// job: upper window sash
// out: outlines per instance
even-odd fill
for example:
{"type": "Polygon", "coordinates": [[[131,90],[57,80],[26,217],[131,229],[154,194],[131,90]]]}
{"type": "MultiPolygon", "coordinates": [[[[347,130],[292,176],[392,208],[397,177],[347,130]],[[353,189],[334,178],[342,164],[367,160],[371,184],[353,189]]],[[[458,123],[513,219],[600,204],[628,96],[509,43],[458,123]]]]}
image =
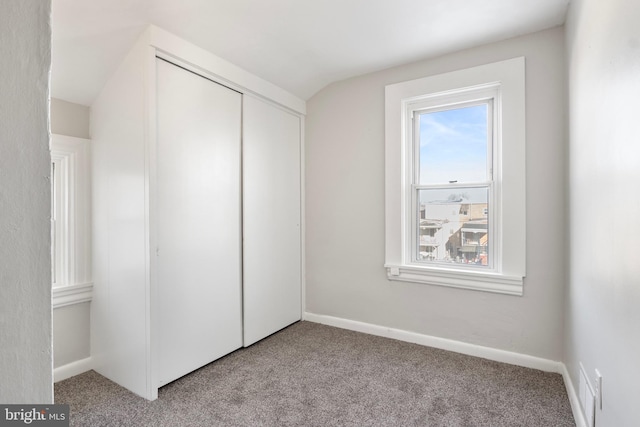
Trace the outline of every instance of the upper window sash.
{"type": "Polygon", "coordinates": [[[486,91],[490,97],[476,100],[477,91],[469,94],[474,100],[451,105],[431,107],[426,108],[419,104],[408,106],[406,114],[412,118],[411,128],[411,132],[413,147],[413,167],[413,185],[435,186],[439,186],[447,184],[466,183],[486,183],[493,180],[493,172],[494,166],[493,151],[496,135],[493,133],[496,126],[494,122],[494,105],[497,104],[496,98],[499,94],[497,90],[486,91]],[[438,182],[430,182],[422,185],[421,172],[421,121],[422,116],[434,113],[465,109],[471,107],[483,106],[484,104],[487,108],[486,127],[487,142],[486,149],[486,168],[484,180],[467,180],[458,176],[449,176],[457,180],[447,179],[438,182]]]}

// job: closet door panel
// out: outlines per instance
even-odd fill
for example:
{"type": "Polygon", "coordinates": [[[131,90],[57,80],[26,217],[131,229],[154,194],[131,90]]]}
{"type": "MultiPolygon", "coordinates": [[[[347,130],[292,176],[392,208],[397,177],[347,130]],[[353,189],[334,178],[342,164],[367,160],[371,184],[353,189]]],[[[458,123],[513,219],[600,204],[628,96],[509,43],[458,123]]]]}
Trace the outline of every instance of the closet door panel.
{"type": "Polygon", "coordinates": [[[157,151],[155,220],[157,225],[156,272],[158,302],[157,309],[159,349],[158,362],[159,384],[164,385],[242,346],[241,267],[241,94],[157,58],[157,151]]]}
{"type": "Polygon", "coordinates": [[[300,118],[264,101],[245,95],[243,102],[243,218],[244,238],[243,249],[244,345],[247,346],[299,320],[301,316],[300,152],[300,118]]]}

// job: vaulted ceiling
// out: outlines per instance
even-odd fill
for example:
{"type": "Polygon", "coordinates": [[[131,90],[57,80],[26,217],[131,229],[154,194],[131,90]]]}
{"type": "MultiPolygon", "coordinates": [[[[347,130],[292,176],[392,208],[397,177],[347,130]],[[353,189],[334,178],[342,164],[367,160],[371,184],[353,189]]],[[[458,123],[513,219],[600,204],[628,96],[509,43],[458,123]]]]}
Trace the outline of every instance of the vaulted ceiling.
{"type": "Polygon", "coordinates": [[[123,0],[53,0],[53,43],[52,96],[85,105],[90,105],[126,53],[148,24],[154,24],[185,39],[306,100],[328,84],[354,76],[560,25],[564,22],[569,0],[123,0]]]}

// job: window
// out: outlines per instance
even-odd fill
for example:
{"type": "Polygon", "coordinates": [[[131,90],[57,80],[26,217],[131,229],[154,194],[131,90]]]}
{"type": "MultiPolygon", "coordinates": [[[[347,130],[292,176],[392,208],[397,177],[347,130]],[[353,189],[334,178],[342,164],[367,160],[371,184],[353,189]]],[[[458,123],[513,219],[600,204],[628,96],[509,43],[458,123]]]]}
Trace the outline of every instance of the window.
{"type": "Polygon", "coordinates": [[[497,95],[494,87],[469,90],[453,99],[447,94],[407,104],[406,116],[411,120],[412,128],[408,136],[412,151],[411,172],[411,212],[412,238],[416,239],[412,244],[411,259],[417,263],[449,264],[454,263],[464,268],[471,266],[492,267],[494,259],[492,252],[492,222],[482,211],[489,208],[493,202],[493,153],[494,142],[493,123],[495,99],[497,95]]]}
{"type": "Polygon", "coordinates": [[[52,204],[51,202],[52,266],[53,308],[91,300],[92,289],[91,276],[90,242],[89,173],[88,140],[58,135],[52,135],[51,162],[52,204]]]}
{"type": "Polygon", "coordinates": [[[52,169],[51,173],[52,185],[52,281],[53,287],[62,286],[69,283],[70,252],[70,235],[71,233],[69,221],[69,197],[71,192],[69,187],[69,165],[72,157],[56,151],[52,152],[52,169]]]}
{"type": "Polygon", "coordinates": [[[386,86],[386,266],[389,279],[522,295],[525,267],[524,57],[506,61],[386,86]]]}

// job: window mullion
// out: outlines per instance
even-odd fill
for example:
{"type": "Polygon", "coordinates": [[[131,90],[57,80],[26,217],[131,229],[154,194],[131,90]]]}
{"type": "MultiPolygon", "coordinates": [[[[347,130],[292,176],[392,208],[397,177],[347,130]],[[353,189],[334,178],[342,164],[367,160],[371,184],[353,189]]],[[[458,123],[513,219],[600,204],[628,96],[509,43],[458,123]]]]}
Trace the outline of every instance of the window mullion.
{"type": "Polygon", "coordinates": [[[473,188],[480,188],[487,187],[492,185],[492,181],[486,181],[482,182],[459,183],[449,184],[420,184],[412,184],[412,190],[419,189],[417,190],[438,189],[450,189],[473,188]]]}

